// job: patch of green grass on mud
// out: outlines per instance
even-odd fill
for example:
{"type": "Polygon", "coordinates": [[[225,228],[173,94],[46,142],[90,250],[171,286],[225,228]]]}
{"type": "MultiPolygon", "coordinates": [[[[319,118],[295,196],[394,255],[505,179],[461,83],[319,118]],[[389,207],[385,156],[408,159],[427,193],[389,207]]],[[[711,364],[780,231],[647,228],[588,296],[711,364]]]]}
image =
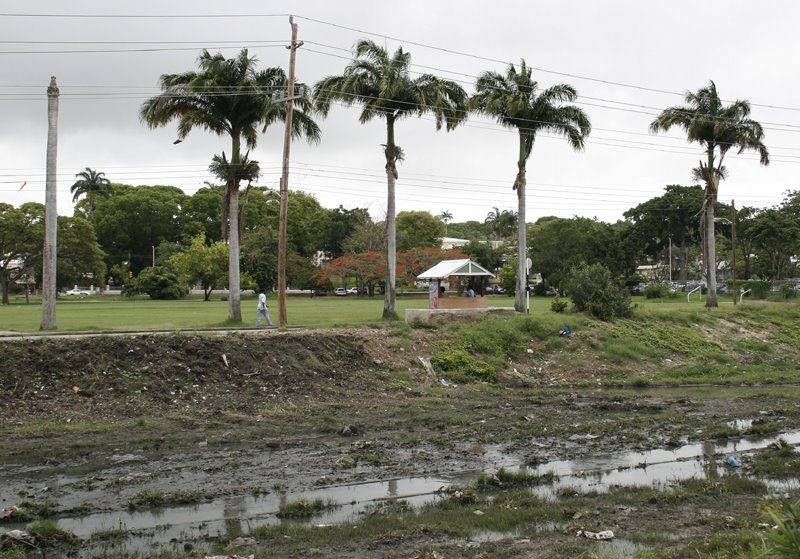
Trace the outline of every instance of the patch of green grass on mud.
{"type": "Polygon", "coordinates": [[[312,517],[317,514],[336,507],[337,505],[331,501],[325,501],[319,498],[314,500],[302,499],[285,503],[280,506],[276,516],[287,519],[307,519],[312,517]]]}
{"type": "Polygon", "coordinates": [[[778,442],[750,457],[747,461],[750,473],[755,476],[777,479],[796,478],[800,477],[800,453],[792,446],[780,438],[778,442]]]}
{"type": "Polygon", "coordinates": [[[19,434],[39,435],[48,433],[67,432],[96,433],[128,428],[130,424],[126,423],[124,424],[98,420],[99,421],[80,421],[60,422],[49,420],[43,420],[16,427],[14,431],[19,434]]]}

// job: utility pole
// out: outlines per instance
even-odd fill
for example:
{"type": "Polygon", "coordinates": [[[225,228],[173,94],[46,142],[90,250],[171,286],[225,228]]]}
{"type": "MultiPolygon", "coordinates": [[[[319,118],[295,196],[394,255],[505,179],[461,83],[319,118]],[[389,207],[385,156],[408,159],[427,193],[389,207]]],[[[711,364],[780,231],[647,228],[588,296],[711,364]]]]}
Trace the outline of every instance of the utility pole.
{"type": "Polygon", "coordinates": [[[289,21],[291,28],[291,44],[287,47],[290,51],[290,58],[288,82],[288,96],[284,98],[273,95],[272,102],[287,101],[286,124],[284,143],[282,177],[280,185],[279,239],[278,258],[278,291],[279,327],[285,328],[287,320],[286,313],[286,263],[287,241],[288,191],[289,169],[292,129],[293,100],[302,97],[302,92],[296,96],[294,87],[296,51],[303,43],[297,41],[298,26],[293,23],[293,17],[289,16],[289,21]]]}
{"type": "Polygon", "coordinates": [[[48,127],[46,161],[45,236],[43,251],[42,313],[41,330],[56,330],[56,280],[57,212],[57,131],[59,92],[56,81],[56,77],[52,76],[47,90],[48,102],[48,127]]]}
{"type": "Polygon", "coordinates": [[[738,296],[736,278],[736,218],[735,201],[732,199],[731,208],[732,236],[732,268],[733,276],[732,281],[733,301],[734,307],[737,303],[738,296]]]}

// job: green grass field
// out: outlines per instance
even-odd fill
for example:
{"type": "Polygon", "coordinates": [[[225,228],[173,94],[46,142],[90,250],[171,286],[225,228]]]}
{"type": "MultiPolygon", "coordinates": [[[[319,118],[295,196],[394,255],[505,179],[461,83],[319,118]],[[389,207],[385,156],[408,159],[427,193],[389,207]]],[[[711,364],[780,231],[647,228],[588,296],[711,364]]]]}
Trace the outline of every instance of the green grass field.
{"type": "MultiPolygon", "coordinates": [[[[198,295],[175,301],[157,301],[144,297],[129,298],[125,297],[100,295],[76,299],[60,296],[57,305],[57,323],[59,331],[136,330],[238,326],[227,323],[228,303],[215,296],[206,303],[198,295]]],[[[357,325],[380,322],[383,308],[383,299],[380,295],[373,298],[349,296],[345,297],[328,296],[311,298],[291,296],[287,298],[287,321],[289,326],[322,327],[357,325]]],[[[0,306],[0,331],[38,332],[41,319],[40,299],[31,297],[29,305],[25,303],[24,297],[15,297],[8,306],[0,306]]],[[[649,300],[636,296],[634,300],[640,307],[651,311],[702,308],[702,301],[694,295],[689,304],[684,296],[673,299],[649,300]]],[[[397,299],[397,314],[402,318],[406,308],[427,308],[427,299],[419,296],[408,297],[400,295],[397,299]]],[[[242,299],[243,327],[255,326],[256,297],[250,296],[242,299]]],[[[551,313],[550,306],[553,299],[549,297],[531,297],[531,312],[538,315],[551,313]]],[[[513,297],[496,295],[490,297],[489,306],[513,307],[513,297]]],[[[277,323],[278,307],[274,295],[270,295],[269,300],[272,323],[277,323]]],[[[720,301],[720,306],[731,306],[731,300],[723,297],[720,301]]]]}

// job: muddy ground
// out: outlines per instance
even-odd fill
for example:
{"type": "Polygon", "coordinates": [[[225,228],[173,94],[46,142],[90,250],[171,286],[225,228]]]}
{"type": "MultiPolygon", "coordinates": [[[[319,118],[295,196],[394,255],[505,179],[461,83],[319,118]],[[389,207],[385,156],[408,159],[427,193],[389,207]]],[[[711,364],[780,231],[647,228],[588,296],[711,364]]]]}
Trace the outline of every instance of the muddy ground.
{"type": "Polygon", "coordinates": [[[434,336],[428,331],[386,327],[311,332],[69,337],[0,342],[0,384],[0,508],[7,509],[0,530],[27,529],[38,519],[50,519],[75,536],[13,546],[6,536],[0,557],[203,557],[209,555],[272,557],[731,557],[759,538],[760,508],[771,499],[797,499],[800,462],[787,454],[781,474],[756,476],[759,455],[781,436],[791,447],[800,443],[800,388],[793,386],[608,387],[602,383],[602,365],[571,370],[568,358],[550,365],[547,378],[524,377],[519,371],[535,369],[535,363],[510,363],[497,383],[456,385],[431,374],[419,359],[431,356],[434,336]],[[512,482],[490,477],[501,469],[526,472],[525,496],[511,492],[512,482]],[[614,530],[615,540],[603,543],[575,537],[577,530],[614,530]],[[293,520],[287,506],[300,502],[313,508],[316,498],[319,511],[293,520]],[[744,462],[744,469],[725,465],[731,455],[744,462]],[[495,482],[474,485],[482,472],[495,482]]]}

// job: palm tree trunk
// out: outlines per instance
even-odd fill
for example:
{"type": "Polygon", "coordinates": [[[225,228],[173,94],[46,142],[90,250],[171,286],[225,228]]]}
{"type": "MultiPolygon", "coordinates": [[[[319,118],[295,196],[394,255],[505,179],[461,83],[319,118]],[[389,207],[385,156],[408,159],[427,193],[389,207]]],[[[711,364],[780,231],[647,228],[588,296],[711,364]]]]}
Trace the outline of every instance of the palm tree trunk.
{"type": "Polygon", "coordinates": [[[716,289],[717,285],[716,278],[715,228],[714,220],[715,216],[715,204],[712,200],[707,200],[705,216],[706,228],[706,247],[707,261],[706,265],[707,281],[707,290],[706,307],[712,308],[718,306],[716,294],[716,289]]]}
{"type": "Polygon", "coordinates": [[[45,237],[43,257],[42,310],[41,330],[51,330],[56,329],[56,297],[57,286],[56,282],[57,212],[57,128],[59,92],[55,77],[52,77],[47,91],[48,97],[48,128],[46,162],[46,188],[45,237]]]}
{"type": "MultiPolygon", "coordinates": [[[[229,195],[229,206],[228,210],[229,226],[228,233],[229,263],[229,321],[242,322],[241,311],[240,274],[239,263],[240,258],[239,237],[239,224],[238,199],[239,195],[238,182],[234,179],[226,185],[229,195]]],[[[240,160],[240,139],[237,133],[233,137],[231,162],[235,169],[240,160]]]]}
{"type": "Polygon", "coordinates": [[[706,195],[706,208],[705,217],[707,290],[706,307],[710,308],[714,308],[718,307],[716,289],[717,285],[716,278],[715,224],[714,220],[719,180],[719,174],[715,172],[714,165],[714,152],[712,147],[708,154],[708,181],[706,195]]]}
{"type": "Polygon", "coordinates": [[[526,263],[527,257],[526,234],[526,159],[525,140],[521,133],[520,136],[520,155],[518,163],[518,174],[515,181],[515,187],[517,191],[518,199],[518,237],[517,266],[515,296],[515,301],[514,306],[516,311],[522,313],[526,311],[527,269],[526,263]]]}
{"type": "Polygon", "coordinates": [[[395,185],[397,177],[396,161],[397,157],[396,148],[394,140],[394,118],[387,114],[387,142],[385,151],[387,182],[387,207],[386,226],[387,248],[387,268],[383,315],[384,319],[397,319],[396,308],[396,258],[395,185]]]}

